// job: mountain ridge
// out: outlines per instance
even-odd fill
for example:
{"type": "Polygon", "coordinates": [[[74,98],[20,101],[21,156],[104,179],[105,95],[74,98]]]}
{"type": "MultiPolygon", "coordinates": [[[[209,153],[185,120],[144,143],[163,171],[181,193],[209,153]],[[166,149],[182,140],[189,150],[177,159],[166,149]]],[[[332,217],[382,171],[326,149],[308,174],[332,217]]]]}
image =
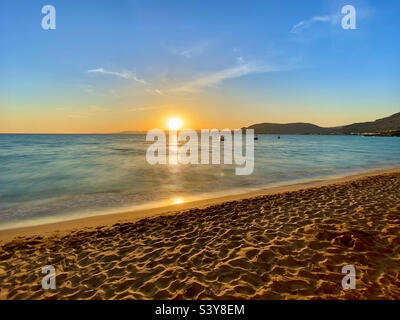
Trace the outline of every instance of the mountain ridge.
{"type": "Polygon", "coordinates": [[[372,121],[355,123],[348,125],[332,127],[323,127],[310,123],[299,122],[282,124],[274,123],[260,123],[251,125],[242,129],[254,129],[256,134],[354,134],[377,135],[400,135],[400,111],[390,116],[372,121]]]}

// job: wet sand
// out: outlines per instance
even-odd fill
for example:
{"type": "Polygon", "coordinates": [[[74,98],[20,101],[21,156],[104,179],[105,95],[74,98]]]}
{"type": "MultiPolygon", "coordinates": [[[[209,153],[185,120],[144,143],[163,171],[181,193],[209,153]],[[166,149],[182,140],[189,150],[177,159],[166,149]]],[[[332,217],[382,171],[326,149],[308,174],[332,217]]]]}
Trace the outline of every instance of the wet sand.
{"type": "Polygon", "coordinates": [[[88,218],[49,225],[0,231],[0,299],[400,299],[400,169],[395,169],[332,180],[267,190],[245,195],[228,197],[159,209],[88,218]],[[43,290],[41,268],[46,265],[53,265],[56,269],[57,290],[43,290]],[[344,290],[341,285],[344,275],[341,271],[344,265],[353,265],[356,270],[356,290],[344,290]]]}

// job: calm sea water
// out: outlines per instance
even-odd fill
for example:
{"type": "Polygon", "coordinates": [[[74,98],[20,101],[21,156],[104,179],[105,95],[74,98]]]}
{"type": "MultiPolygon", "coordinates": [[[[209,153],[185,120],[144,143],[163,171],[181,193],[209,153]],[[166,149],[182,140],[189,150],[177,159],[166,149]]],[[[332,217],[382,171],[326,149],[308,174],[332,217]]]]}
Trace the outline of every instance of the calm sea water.
{"type": "Polygon", "coordinates": [[[287,184],[335,175],[342,175],[375,169],[400,166],[400,138],[348,136],[317,136],[285,135],[279,139],[273,135],[259,135],[259,140],[255,142],[255,170],[251,176],[235,176],[235,165],[149,165],[145,159],[146,150],[149,145],[145,140],[145,135],[12,135],[2,134],[0,138],[0,228],[22,225],[29,225],[142,207],[171,204],[179,199],[187,201],[224,193],[234,193],[269,186],[287,184]]]}

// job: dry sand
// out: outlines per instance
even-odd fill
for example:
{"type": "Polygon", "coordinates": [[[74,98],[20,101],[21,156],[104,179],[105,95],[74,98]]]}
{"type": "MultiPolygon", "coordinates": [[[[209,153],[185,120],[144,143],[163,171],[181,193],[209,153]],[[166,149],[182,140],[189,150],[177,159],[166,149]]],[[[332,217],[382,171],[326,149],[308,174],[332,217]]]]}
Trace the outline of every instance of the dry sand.
{"type": "Polygon", "coordinates": [[[265,299],[400,299],[400,169],[343,179],[282,190],[269,191],[265,194],[206,206],[202,204],[195,208],[167,215],[159,215],[163,211],[153,212],[158,215],[136,221],[111,223],[129,218],[138,219],[146,214],[99,217],[96,226],[94,218],[60,224],[0,232],[1,245],[0,254],[0,299],[265,299]],[[57,273],[57,290],[44,291],[41,286],[41,267],[53,264],[57,273]],[[344,265],[354,265],[357,273],[356,290],[343,290],[341,284],[343,276],[341,270],[344,265]],[[11,241],[16,235],[25,235],[11,241]]]}

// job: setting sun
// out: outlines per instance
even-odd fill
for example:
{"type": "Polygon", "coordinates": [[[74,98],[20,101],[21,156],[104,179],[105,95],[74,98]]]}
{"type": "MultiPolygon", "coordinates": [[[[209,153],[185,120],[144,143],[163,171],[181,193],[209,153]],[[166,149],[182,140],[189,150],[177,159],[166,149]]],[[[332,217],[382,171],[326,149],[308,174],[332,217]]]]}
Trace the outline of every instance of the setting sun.
{"type": "Polygon", "coordinates": [[[177,130],[181,128],[182,127],[182,123],[181,119],[180,119],[176,117],[172,118],[170,118],[168,122],[168,128],[171,130],[177,130]]]}
{"type": "Polygon", "coordinates": [[[184,203],[184,200],[182,198],[178,198],[174,200],[174,204],[180,204],[184,203]]]}

